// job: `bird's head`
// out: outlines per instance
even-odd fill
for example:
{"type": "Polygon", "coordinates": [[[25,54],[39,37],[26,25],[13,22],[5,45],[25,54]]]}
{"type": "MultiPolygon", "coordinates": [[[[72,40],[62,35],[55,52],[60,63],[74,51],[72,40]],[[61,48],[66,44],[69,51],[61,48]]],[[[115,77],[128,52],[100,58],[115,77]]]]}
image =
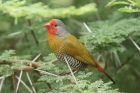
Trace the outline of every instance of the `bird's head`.
{"type": "Polygon", "coordinates": [[[65,37],[69,34],[64,23],[60,20],[56,19],[53,19],[48,22],[49,23],[44,24],[44,28],[45,26],[48,30],[48,35],[53,36],[65,37]]]}

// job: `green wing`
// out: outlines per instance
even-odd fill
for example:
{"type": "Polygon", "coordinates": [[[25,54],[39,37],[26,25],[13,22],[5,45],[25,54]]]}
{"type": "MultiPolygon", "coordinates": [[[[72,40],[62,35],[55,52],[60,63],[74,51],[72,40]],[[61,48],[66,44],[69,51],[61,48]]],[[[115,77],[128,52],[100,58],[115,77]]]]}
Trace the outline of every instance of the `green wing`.
{"type": "Polygon", "coordinates": [[[72,56],[78,60],[87,64],[90,64],[95,66],[94,58],[93,57],[89,52],[81,43],[77,38],[71,35],[69,35],[66,39],[64,43],[64,48],[66,53],[72,56]]]}

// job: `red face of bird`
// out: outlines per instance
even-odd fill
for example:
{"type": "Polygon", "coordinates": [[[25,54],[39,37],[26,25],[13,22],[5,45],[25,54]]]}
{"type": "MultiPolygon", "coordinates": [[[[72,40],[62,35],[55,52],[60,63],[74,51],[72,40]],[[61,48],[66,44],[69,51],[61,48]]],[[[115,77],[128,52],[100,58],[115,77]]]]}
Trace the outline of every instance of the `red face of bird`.
{"type": "Polygon", "coordinates": [[[60,20],[56,19],[53,19],[51,20],[43,26],[46,27],[48,29],[48,33],[50,36],[54,36],[65,37],[69,34],[64,23],[60,20]]]}

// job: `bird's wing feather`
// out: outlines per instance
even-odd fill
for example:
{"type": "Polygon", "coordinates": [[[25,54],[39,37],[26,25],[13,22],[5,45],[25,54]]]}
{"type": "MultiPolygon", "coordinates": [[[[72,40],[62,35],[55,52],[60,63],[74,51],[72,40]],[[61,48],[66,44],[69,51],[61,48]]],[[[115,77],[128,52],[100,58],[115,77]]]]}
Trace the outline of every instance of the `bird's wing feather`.
{"type": "Polygon", "coordinates": [[[65,42],[65,52],[70,55],[77,59],[78,60],[83,62],[87,64],[89,64],[95,66],[102,72],[115,84],[114,80],[109,76],[111,75],[108,75],[108,74],[99,64],[88,51],[80,42],[77,38],[71,35],[68,36],[69,39],[66,39],[65,42]]]}
{"type": "Polygon", "coordinates": [[[66,39],[64,43],[65,45],[64,44],[65,48],[64,48],[66,53],[72,56],[78,60],[83,62],[87,64],[95,65],[94,58],[93,57],[88,51],[81,43],[77,38],[71,35],[70,34],[67,38],[69,39],[66,39]]]}

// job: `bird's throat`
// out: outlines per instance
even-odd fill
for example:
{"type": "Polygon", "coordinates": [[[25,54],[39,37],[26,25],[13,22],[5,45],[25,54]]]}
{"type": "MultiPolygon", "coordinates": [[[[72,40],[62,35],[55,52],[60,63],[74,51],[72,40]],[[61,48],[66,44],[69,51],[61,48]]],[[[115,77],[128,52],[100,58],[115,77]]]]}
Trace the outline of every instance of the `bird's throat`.
{"type": "Polygon", "coordinates": [[[50,46],[50,47],[55,54],[60,48],[61,47],[64,45],[65,38],[62,38],[55,35],[54,36],[48,35],[48,42],[50,46]]]}
{"type": "Polygon", "coordinates": [[[55,36],[56,32],[57,32],[57,28],[48,28],[48,35],[51,36],[55,36]]]}

